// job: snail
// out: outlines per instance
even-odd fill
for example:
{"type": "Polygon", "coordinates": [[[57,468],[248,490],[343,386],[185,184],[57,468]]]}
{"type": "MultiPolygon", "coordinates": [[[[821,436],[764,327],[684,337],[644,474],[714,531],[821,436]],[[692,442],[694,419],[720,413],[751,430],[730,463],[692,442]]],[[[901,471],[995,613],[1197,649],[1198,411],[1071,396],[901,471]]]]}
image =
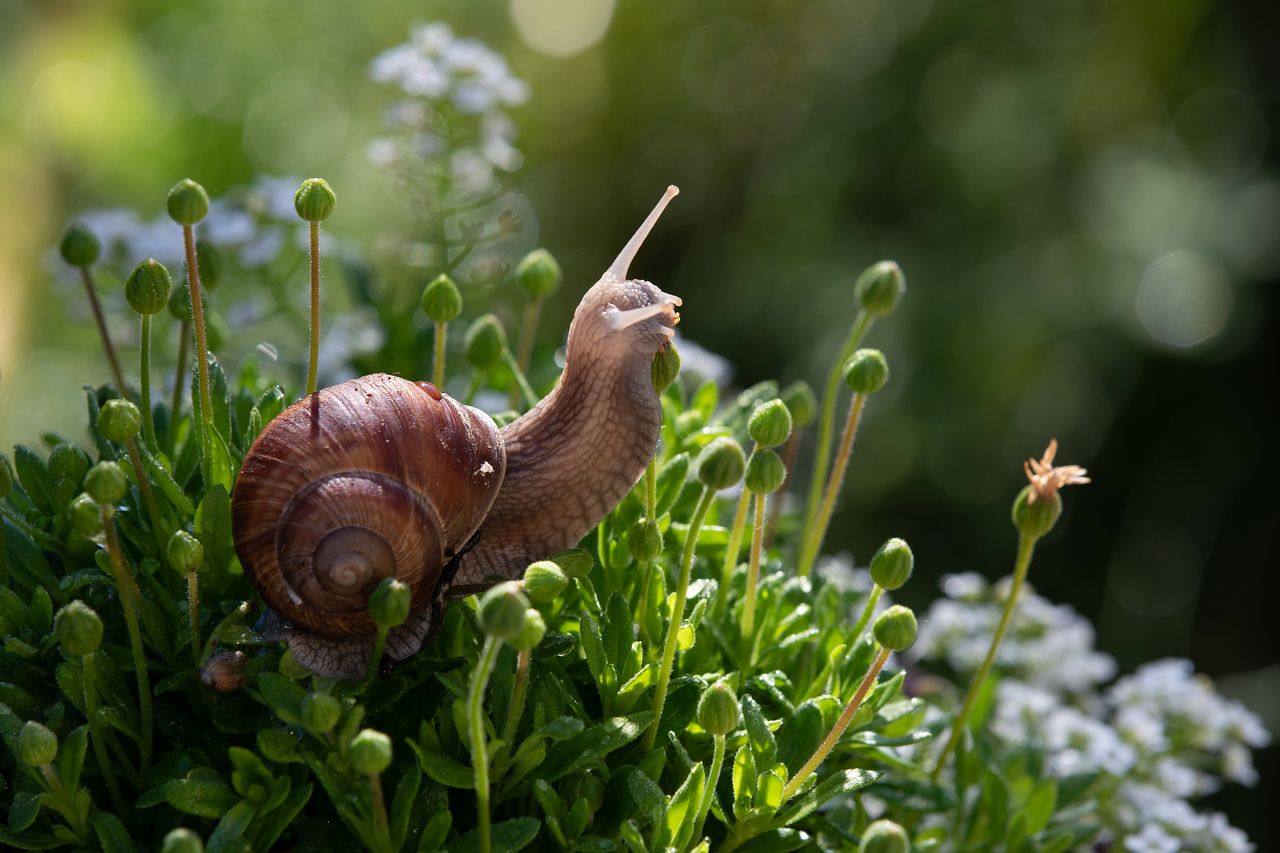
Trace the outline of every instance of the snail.
{"type": "Polygon", "coordinates": [[[275,625],[301,665],[322,676],[363,677],[374,645],[375,626],[368,611],[368,597],[384,578],[396,577],[412,588],[409,620],[389,632],[384,653],[396,661],[416,654],[438,628],[446,601],[519,576],[528,564],[576,545],[635,485],[655,451],[663,413],[651,380],[652,357],[673,338],[681,300],[644,281],[626,278],[631,261],[677,189],[672,185],[600,279],[583,295],[570,324],[564,373],[552,393],[500,431],[489,416],[440,392],[434,385],[379,373],[317,391],[286,409],[261,432],[246,455],[233,492],[232,515],[235,548],[246,574],[280,621],[275,625]]]}

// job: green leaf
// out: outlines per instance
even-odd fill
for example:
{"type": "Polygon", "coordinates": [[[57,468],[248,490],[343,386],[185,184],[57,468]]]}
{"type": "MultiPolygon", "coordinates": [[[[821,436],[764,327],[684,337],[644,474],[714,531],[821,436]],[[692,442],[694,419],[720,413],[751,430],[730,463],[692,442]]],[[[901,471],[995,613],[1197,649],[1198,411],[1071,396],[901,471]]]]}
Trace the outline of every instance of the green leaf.
{"type": "Polygon", "coordinates": [[[755,754],[756,767],[770,767],[777,761],[777,742],[759,705],[751,694],[744,694],[741,699],[743,719],[750,743],[755,754]]]}
{"type": "Polygon", "coordinates": [[[661,825],[666,809],[666,798],[659,786],[642,772],[637,769],[627,775],[628,790],[641,814],[645,817],[650,825],[657,826],[661,825]]]}
{"type": "Polygon", "coordinates": [[[49,850],[67,846],[68,842],[52,835],[39,835],[30,833],[14,834],[0,825],[0,846],[23,850],[49,850]]]}
{"type": "Polygon", "coordinates": [[[255,813],[255,805],[247,800],[240,800],[219,821],[206,843],[206,853],[240,853],[248,850],[248,841],[245,837],[255,813]]]}
{"type": "Polygon", "coordinates": [[[205,559],[209,567],[217,571],[225,571],[229,565],[233,553],[230,490],[217,483],[212,488],[208,489],[200,503],[195,519],[195,534],[204,549],[205,559]]]}
{"type": "Polygon", "coordinates": [[[431,815],[422,831],[419,843],[418,850],[426,853],[439,850],[447,837],[452,825],[452,814],[447,810],[440,810],[431,815]]]}
{"type": "Polygon", "coordinates": [[[233,790],[220,780],[187,777],[183,779],[172,780],[164,784],[164,800],[176,809],[182,812],[208,818],[220,818],[241,800],[233,790]]]}
{"type": "Polygon", "coordinates": [[[420,765],[424,772],[435,781],[449,787],[465,789],[474,789],[475,783],[474,769],[453,759],[438,753],[428,753],[421,750],[412,740],[408,742],[418,755],[420,765]]]}
{"type": "Polygon", "coordinates": [[[705,783],[705,770],[700,763],[694,764],[685,780],[673,795],[669,801],[663,821],[663,830],[660,846],[671,845],[683,850],[692,832],[693,819],[700,801],[705,783]]]}
{"type": "Polygon", "coordinates": [[[735,817],[742,818],[752,806],[757,783],[757,769],[754,756],[754,751],[750,745],[744,745],[737,752],[734,758],[732,769],[732,783],[734,795],[733,810],[735,817]]]}
{"type": "Polygon", "coordinates": [[[286,723],[293,723],[300,719],[302,702],[307,692],[299,685],[279,673],[264,672],[259,675],[258,686],[263,699],[286,723]]]}
{"type": "Polygon", "coordinates": [[[163,493],[165,497],[183,518],[192,516],[195,510],[189,498],[161,461],[143,448],[142,455],[148,478],[163,493]]]}
{"type": "Polygon", "coordinates": [[[1057,799],[1057,782],[1053,779],[1046,779],[1035,788],[1023,809],[1022,813],[1027,819],[1027,835],[1035,835],[1046,827],[1053,815],[1057,799]]]}
{"type": "Polygon", "coordinates": [[[390,827],[393,849],[400,849],[407,838],[412,810],[421,782],[422,774],[417,766],[412,766],[402,777],[396,788],[390,812],[390,827]]]}
{"type": "Polygon", "coordinates": [[[625,717],[615,717],[588,728],[573,737],[555,744],[548,749],[547,757],[542,766],[545,770],[543,779],[553,781],[586,766],[639,737],[651,719],[652,713],[645,711],[625,717]]]}
{"type": "Polygon", "coordinates": [[[300,747],[298,739],[287,731],[276,729],[265,729],[258,732],[256,740],[258,749],[267,759],[280,764],[299,763],[303,761],[300,751],[300,747]]]}
{"type": "Polygon", "coordinates": [[[104,812],[97,812],[92,819],[94,830],[104,853],[133,853],[137,849],[130,838],[128,831],[118,818],[111,814],[104,812]]]}
{"type": "Polygon", "coordinates": [[[685,483],[689,472],[691,459],[689,453],[683,452],[674,456],[664,464],[658,472],[656,486],[657,493],[656,512],[659,517],[668,512],[678,496],[685,483]]]}
{"type": "MultiPolygon", "coordinates": [[[[522,817],[493,824],[491,828],[491,837],[492,849],[514,853],[530,844],[537,835],[540,828],[539,820],[529,817],[522,817]]],[[[475,853],[480,850],[479,830],[472,830],[445,848],[448,853],[475,853]]]]}
{"type": "Polygon", "coordinates": [[[37,790],[16,790],[10,807],[8,824],[10,829],[17,833],[21,833],[30,827],[35,821],[39,813],[43,798],[43,794],[37,790]]]}
{"type": "Polygon", "coordinates": [[[57,766],[59,778],[64,788],[68,791],[73,791],[78,788],[86,752],[88,740],[89,728],[86,724],[75,729],[63,739],[58,753],[57,766]]]}
{"type": "Polygon", "coordinates": [[[257,848],[263,850],[273,850],[280,835],[293,824],[295,819],[309,801],[313,791],[313,784],[307,783],[292,791],[285,800],[265,817],[255,839],[257,848]]]}
{"type": "Polygon", "coordinates": [[[837,796],[848,794],[867,786],[877,780],[881,774],[874,771],[858,769],[854,770],[840,770],[833,773],[796,800],[778,816],[774,823],[775,827],[787,826],[809,815],[821,805],[837,796]]]}
{"type": "Polygon", "coordinates": [[[821,744],[826,735],[827,728],[824,724],[821,710],[812,699],[799,706],[790,718],[780,728],[777,734],[777,760],[782,762],[787,768],[789,773],[794,773],[799,770],[821,744]]]}
{"type": "Polygon", "coordinates": [[[51,599],[47,590],[43,586],[34,588],[29,608],[29,612],[32,626],[41,634],[46,634],[52,629],[53,615],[53,608],[51,599]]]}
{"type": "Polygon", "coordinates": [[[783,828],[769,831],[756,836],[737,849],[745,853],[788,853],[808,845],[812,839],[807,833],[795,829],[783,828]]]}
{"type": "Polygon", "coordinates": [[[44,460],[32,449],[19,443],[14,449],[13,467],[18,479],[23,489],[43,515],[53,515],[56,509],[54,498],[55,494],[55,487],[44,460]]]}
{"type": "Polygon", "coordinates": [[[589,669],[600,690],[601,699],[607,700],[612,694],[613,688],[610,666],[602,639],[599,625],[589,613],[583,613],[580,620],[580,638],[589,669]]]}

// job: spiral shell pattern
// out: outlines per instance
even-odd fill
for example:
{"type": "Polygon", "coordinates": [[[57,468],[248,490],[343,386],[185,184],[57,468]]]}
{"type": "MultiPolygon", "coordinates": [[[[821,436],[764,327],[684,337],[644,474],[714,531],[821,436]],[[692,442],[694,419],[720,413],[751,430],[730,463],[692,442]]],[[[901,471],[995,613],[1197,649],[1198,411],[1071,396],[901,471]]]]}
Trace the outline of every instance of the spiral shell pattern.
{"type": "Polygon", "coordinates": [[[288,622],[324,637],[368,637],[376,631],[368,610],[368,597],[383,579],[394,576],[412,588],[412,613],[429,605],[436,597],[444,566],[467,543],[488,513],[503,480],[507,458],[495,425],[488,416],[439,393],[432,385],[376,373],[325,389],[294,404],[268,425],[249,450],[236,483],[232,507],[236,549],[245,571],[268,604],[288,622]]]}

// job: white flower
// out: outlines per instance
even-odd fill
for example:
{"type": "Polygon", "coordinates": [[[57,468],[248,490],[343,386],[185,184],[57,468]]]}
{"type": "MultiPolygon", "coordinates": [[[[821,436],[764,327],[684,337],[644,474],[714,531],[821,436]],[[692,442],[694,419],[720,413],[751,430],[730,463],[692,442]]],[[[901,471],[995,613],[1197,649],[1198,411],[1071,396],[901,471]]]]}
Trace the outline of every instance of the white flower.
{"type": "Polygon", "coordinates": [[[1129,836],[1124,839],[1124,849],[1133,853],[1176,853],[1182,846],[1178,839],[1170,835],[1157,825],[1151,824],[1145,827],[1138,834],[1129,836]]]}

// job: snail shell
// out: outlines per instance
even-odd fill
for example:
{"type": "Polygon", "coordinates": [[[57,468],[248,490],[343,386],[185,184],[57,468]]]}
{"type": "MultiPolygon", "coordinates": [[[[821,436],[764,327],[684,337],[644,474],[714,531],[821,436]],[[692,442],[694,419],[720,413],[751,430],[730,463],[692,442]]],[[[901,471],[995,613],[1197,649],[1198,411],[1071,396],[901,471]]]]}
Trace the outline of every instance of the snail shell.
{"type": "MultiPolygon", "coordinates": [[[[361,648],[377,630],[368,611],[369,594],[386,578],[396,577],[412,589],[411,614],[430,614],[446,565],[463,549],[487,515],[503,480],[507,459],[496,426],[487,415],[439,393],[432,385],[375,373],[327,388],[293,405],[268,425],[249,451],[235,487],[232,510],[236,550],[247,575],[271,608],[293,627],[328,638],[356,640],[361,648]]],[[[308,644],[291,642],[296,653],[308,644]]],[[[424,630],[421,623],[406,630],[424,630]]]]}

